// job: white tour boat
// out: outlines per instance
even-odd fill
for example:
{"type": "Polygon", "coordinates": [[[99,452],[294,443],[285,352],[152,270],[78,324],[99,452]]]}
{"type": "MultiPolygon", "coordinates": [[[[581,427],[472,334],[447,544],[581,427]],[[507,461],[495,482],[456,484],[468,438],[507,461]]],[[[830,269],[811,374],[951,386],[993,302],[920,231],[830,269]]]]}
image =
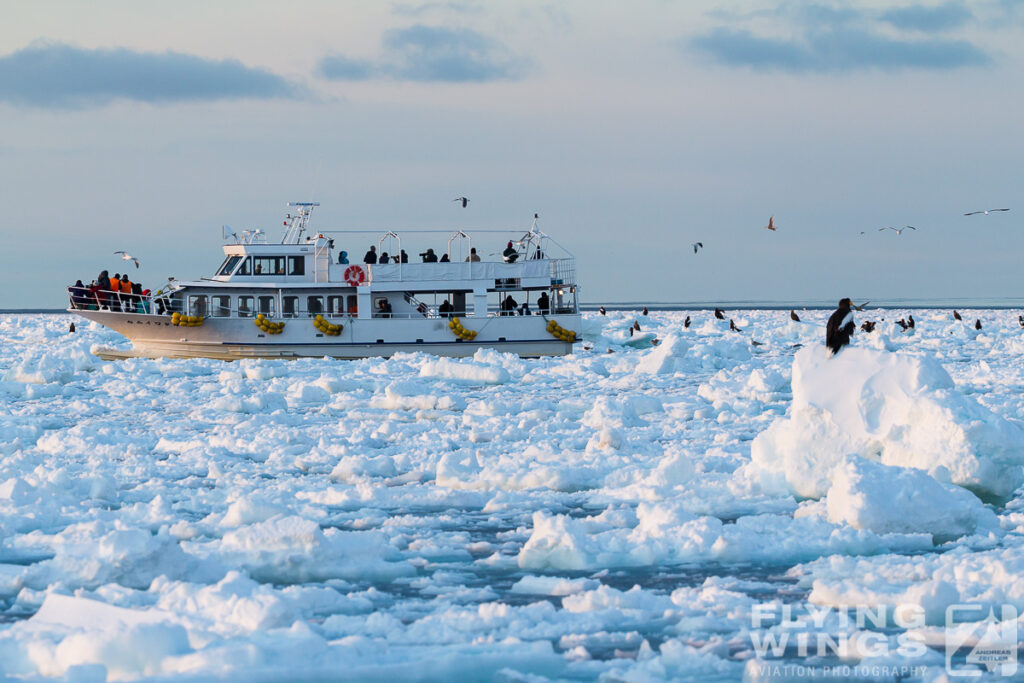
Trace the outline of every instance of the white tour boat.
{"type": "Polygon", "coordinates": [[[202,357],[219,359],[321,357],[352,359],[419,351],[443,356],[470,356],[481,346],[526,357],[570,354],[581,329],[574,257],[533,224],[527,232],[489,231],[421,231],[411,232],[325,231],[307,234],[311,212],[318,202],[291,203],[281,243],[269,243],[261,230],[225,235],[224,260],[213,276],[192,281],[170,280],[158,293],[147,295],[69,288],[71,312],[108,327],[131,339],[133,351],[98,350],[100,357],[202,357]],[[378,256],[391,251],[396,262],[368,264],[346,255],[360,253],[372,244],[378,256]],[[404,258],[403,238],[410,248],[435,241],[419,262],[404,258]],[[475,245],[483,247],[478,258],[475,245]]]}

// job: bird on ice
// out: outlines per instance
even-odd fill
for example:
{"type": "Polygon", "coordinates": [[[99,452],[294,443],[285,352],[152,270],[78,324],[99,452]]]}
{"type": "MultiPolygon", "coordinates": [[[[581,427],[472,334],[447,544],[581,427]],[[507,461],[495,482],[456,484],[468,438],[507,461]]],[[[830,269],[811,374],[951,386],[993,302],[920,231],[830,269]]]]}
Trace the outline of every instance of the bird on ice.
{"type": "Polygon", "coordinates": [[[796,322],[800,322],[800,318],[799,317],[794,310],[790,310],[790,318],[791,320],[796,322]]]}
{"type": "Polygon", "coordinates": [[[116,251],[113,253],[122,255],[122,260],[126,261],[130,261],[134,262],[136,268],[139,268],[139,260],[135,257],[131,256],[131,255],[124,251],[116,251]]]}
{"type": "Polygon", "coordinates": [[[981,210],[969,212],[964,214],[964,216],[978,215],[979,214],[988,215],[992,212],[1005,212],[1011,210],[1008,208],[995,208],[993,209],[981,210]]]}
{"type": "Polygon", "coordinates": [[[462,208],[466,208],[469,201],[469,199],[463,196],[452,200],[454,202],[461,202],[462,208]]]}
{"type": "Polygon", "coordinates": [[[692,247],[695,254],[697,253],[699,248],[703,248],[704,245],[700,242],[696,242],[690,245],[692,247]]]}
{"type": "Polygon", "coordinates": [[[982,328],[982,324],[979,317],[979,319],[976,319],[975,325],[975,329],[980,331],[982,328]]]}
{"type": "Polygon", "coordinates": [[[896,232],[899,237],[905,229],[910,229],[916,231],[916,227],[907,225],[900,228],[889,226],[884,227],[879,229],[879,231],[892,230],[896,232]]]}
{"type": "Polygon", "coordinates": [[[714,315],[716,319],[723,320],[725,319],[724,313],[725,312],[720,309],[716,307],[714,309],[714,315]]]}
{"type": "Polygon", "coordinates": [[[774,215],[772,215],[767,226],[765,226],[768,230],[772,231],[776,231],[776,228],[774,224],[774,215]]]}
{"type": "Polygon", "coordinates": [[[957,310],[954,309],[952,314],[954,319],[958,321],[962,321],[962,317],[957,310]]]}

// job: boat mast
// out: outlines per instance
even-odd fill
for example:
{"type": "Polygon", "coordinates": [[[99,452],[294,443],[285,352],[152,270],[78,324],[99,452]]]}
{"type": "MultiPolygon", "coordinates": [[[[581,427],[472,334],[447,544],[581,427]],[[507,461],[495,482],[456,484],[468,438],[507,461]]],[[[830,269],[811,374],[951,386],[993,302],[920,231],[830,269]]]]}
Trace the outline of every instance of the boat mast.
{"type": "Polygon", "coordinates": [[[305,232],[313,208],[319,206],[319,202],[289,202],[287,206],[293,207],[297,210],[293,213],[288,213],[284,222],[286,229],[281,244],[298,244],[301,238],[302,233],[305,232]]]}

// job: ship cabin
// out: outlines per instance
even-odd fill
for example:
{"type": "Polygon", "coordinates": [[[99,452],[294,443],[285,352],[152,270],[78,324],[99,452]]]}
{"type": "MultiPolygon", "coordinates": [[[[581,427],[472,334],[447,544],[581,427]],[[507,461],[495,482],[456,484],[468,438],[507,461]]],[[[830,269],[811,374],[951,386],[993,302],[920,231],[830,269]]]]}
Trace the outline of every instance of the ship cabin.
{"type": "Polygon", "coordinates": [[[326,231],[303,237],[304,222],[302,213],[280,243],[268,243],[260,231],[247,231],[240,237],[232,233],[223,248],[224,260],[211,277],[187,282],[172,281],[154,298],[154,312],[183,314],[205,318],[251,318],[261,314],[268,319],[308,318],[399,319],[579,314],[574,257],[534,225],[527,231],[413,231],[404,234],[394,231],[326,231]],[[363,263],[363,255],[372,246],[377,258],[388,255],[388,263],[363,263]]]}

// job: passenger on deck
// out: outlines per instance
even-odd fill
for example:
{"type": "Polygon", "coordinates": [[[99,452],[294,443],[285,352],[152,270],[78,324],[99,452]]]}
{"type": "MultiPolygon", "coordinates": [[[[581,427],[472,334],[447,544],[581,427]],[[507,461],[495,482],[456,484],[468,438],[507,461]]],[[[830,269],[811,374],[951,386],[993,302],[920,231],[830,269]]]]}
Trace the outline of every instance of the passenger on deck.
{"type": "Polygon", "coordinates": [[[404,249],[403,249],[401,250],[400,251],[400,262],[403,264],[408,263],[408,255],[404,249]]]}
{"type": "Polygon", "coordinates": [[[426,250],[427,251],[420,254],[423,263],[434,263],[438,262],[438,258],[431,247],[426,250]]]}
{"type": "Polygon", "coordinates": [[[363,261],[366,264],[377,264],[378,260],[375,246],[371,245],[369,249],[364,256],[363,261]]]}
{"type": "Polygon", "coordinates": [[[386,264],[390,263],[390,258],[387,252],[382,252],[377,263],[382,264],[386,264]]]}
{"type": "Polygon", "coordinates": [[[451,317],[453,314],[453,307],[451,303],[446,299],[445,299],[439,307],[438,312],[440,317],[451,317]]]}
{"type": "Polygon", "coordinates": [[[503,257],[504,261],[508,263],[512,263],[516,261],[519,255],[513,246],[512,240],[508,241],[506,249],[503,252],[503,257]]]}
{"type": "Polygon", "coordinates": [[[88,310],[96,310],[103,305],[102,302],[104,301],[100,286],[95,279],[91,284],[88,291],[88,310]]]}
{"type": "Polygon", "coordinates": [[[542,315],[546,315],[548,313],[550,306],[550,301],[547,292],[542,292],[536,303],[538,309],[542,315]]]}
{"type": "Polygon", "coordinates": [[[120,280],[120,291],[121,295],[122,309],[127,312],[134,312],[134,298],[132,295],[132,287],[133,283],[129,279],[126,273],[120,280]]]}
{"type": "Polygon", "coordinates": [[[508,316],[515,315],[515,312],[518,305],[511,295],[507,295],[500,307],[501,311],[501,315],[508,316]]]}
{"type": "Polygon", "coordinates": [[[378,304],[378,317],[383,317],[387,318],[391,317],[392,308],[387,299],[381,299],[378,304]]]}
{"type": "Polygon", "coordinates": [[[518,312],[520,316],[527,316],[531,314],[528,302],[523,301],[525,302],[519,306],[518,312]]]}
{"type": "Polygon", "coordinates": [[[109,281],[108,303],[111,310],[121,310],[120,289],[120,274],[116,273],[109,281]]]}
{"type": "Polygon", "coordinates": [[[75,284],[70,287],[69,292],[71,297],[72,307],[78,309],[82,309],[86,307],[88,300],[88,291],[80,279],[78,279],[75,284]]]}
{"type": "Polygon", "coordinates": [[[477,251],[475,247],[471,247],[470,254],[465,260],[467,262],[479,262],[480,260],[479,256],[477,255],[477,251]]]}
{"type": "Polygon", "coordinates": [[[348,265],[349,261],[347,251],[343,250],[339,252],[337,263],[341,265],[348,265]]]}
{"type": "Polygon", "coordinates": [[[449,256],[447,252],[441,256],[440,261],[441,262],[446,263],[450,262],[449,256]]]}

